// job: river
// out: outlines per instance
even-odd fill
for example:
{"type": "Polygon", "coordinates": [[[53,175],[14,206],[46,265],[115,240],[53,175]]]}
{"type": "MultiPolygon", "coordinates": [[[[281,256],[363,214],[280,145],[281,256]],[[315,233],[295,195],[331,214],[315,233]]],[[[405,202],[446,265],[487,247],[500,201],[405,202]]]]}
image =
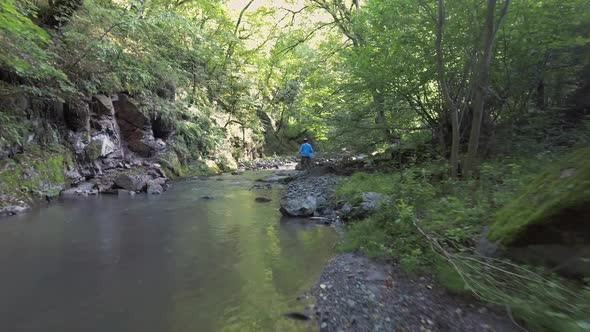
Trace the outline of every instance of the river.
{"type": "Polygon", "coordinates": [[[298,296],[310,289],[319,276],[324,265],[334,254],[337,235],[330,227],[310,226],[298,221],[282,220],[278,208],[280,189],[278,185],[267,191],[249,190],[257,177],[269,176],[269,172],[251,172],[240,176],[229,175],[176,182],[164,195],[104,196],[63,200],[23,215],[0,219],[0,331],[78,332],[255,331],[307,331],[316,328],[311,324],[282,317],[285,312],[302,310],[304,304],[297,300],[298,296]],[[258,196],[267,196],[274,200],[269,203],[258,203],[253,200],[258,196]],[[214,196],[209,201],[202,196],[214,196]]]}

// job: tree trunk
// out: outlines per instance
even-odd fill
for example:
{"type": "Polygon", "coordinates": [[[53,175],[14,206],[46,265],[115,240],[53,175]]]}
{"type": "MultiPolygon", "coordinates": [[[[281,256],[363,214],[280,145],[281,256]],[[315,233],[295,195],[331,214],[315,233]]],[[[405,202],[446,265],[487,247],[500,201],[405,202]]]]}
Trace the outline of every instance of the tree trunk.
{"type": "Polygon", "coordinates": [[[504,5],[499,15],[498,22],[495,22],[495,13],[497,0],[487,0],[487,11],[484,36],[483,49],[483,53],[480,57],[477,68],[477,75],[475,81],[473,104],[473,115],[468,147],[468,151],[465,168],[466,173],[468,176],[472,175],[477,165],[477,158],[484,108],[485,99],[488,88],[491,63],[493,52],[493,46],[497,30],[506,14],[510,0],[504,0],[504,5]]]}
{"type": "Polygon", "coordinates": [[[444,106],[450,113],[452,133],[451,153],[450,160],[451,175],[454,177],[458,177],[459,163],[459,154],[460,144],[459,133],[460,127],[457,106],[450,96],[446,80],[443,47],[443,39],[444,27],[446,19],[445,4],[445,0],[439,0],[438,11],[438,18],[436,34],[437,70],[440,89],[443,97],[443,101],[444,106]]]}
{"type": "Polygon", "coordinates": [[[375,122],[378,128],[382,130],[385,137],[387,143],[391,143],[392,141],[391,133],[387,126],[385,114],[385,97],[383,92],[377,90],[373,92],[373,99],[375,106],[376,113],[375,122]]]}

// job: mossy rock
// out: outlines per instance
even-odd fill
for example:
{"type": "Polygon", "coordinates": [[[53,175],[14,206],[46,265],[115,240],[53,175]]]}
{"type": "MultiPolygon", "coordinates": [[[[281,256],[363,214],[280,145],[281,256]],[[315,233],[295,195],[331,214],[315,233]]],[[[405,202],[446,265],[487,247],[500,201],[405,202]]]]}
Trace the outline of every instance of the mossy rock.
{"type": "Polygon", "coordinates": [[[590,231],[590,147],[586,147],[574,151],[562,159],[556,164],[551,165],[524,188],[521,195],[498,212],[495,220],[490,228],[488,239],[506,246],[524,246],[534,244],[562,244],[575,245],[589,240],[590,231]]]}
{"type": "Polygon", "coordinates": [[[224,172],[229,172],[237,170],[238,166],[237,163],[234,158],[230,154],[226,153],[227,154],[223,154],[217,158],[216,162],[217,168],[224,172]]]}
{"type": "Polygon", "coordinates": [[[15,162],[11,163],[4,171],[0,172],[0,193],[29,201],[40,198],[44,196],[57,196],[62,189],[66,186],[65,170],[73,164],[71,153],[67,150],[62,148],[57,148],[53,152],[50,148],[43,152],[39,149],[32,149],[23,155],[15,162]]]}
{"type": "Polygon", "coordinates": [[[177,153],[170,151],[158,159],[158,162],[163,166],[163,170],[168,178],[175,178],[185,176],[184,168],[178,157],[177,153]]]}
{"type": "Polygon", "coordinates": [[[85,148],[85,152],[87,157],[89,161],[93,161],[99,159],[97,158],[101,157],[101,152],[102,152],[100,143],[96,142],[97,141],[93,141],[85,148]]]}

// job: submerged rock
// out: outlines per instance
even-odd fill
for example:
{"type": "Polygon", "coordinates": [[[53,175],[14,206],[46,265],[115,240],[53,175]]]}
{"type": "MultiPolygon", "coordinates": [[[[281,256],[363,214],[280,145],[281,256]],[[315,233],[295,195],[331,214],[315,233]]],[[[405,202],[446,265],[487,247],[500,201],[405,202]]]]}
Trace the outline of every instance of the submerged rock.
{"type": "Polygon", "coordinates": [[[294,177],[290,176],[281,176],[277,175],[275,176],[274,176],[258,180],[259,182],[274,183],[286,183],[290,182],[294,180],[294,177]]]}

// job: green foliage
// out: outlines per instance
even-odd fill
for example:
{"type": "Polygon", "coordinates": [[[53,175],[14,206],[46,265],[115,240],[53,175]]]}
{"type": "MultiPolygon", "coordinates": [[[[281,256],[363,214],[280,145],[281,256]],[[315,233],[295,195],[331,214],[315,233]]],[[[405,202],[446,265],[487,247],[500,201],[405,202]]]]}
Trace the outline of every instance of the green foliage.
{"type": "Polygon", "coordinates": [[[0,148],[14,145],[23,143],[23,139],[28,129],[28,126],[26,122],[24,122],[22,118],[9,113],[0,111],[0,148]]]}
{"type": "Polygon", "coordinates": [[[36,8],[31,1],[0,0],[0,47],[2,51],[0,54],[0,66],[7,70],[11,71],[22,77],[30,79],[47,80],[54,79],[66,83],[66,77],[63,72],[56,68],[54,63],[55,59],[55,54],[47,51],[47,47],[50,41],[50,36],[46,31],[39,27],[30,19],[36,16],[36,8]]]}
{"type": "Polygon", "coordinates": [[[581,211],[590,204],[590,168],[588,164],[590,157],[590,148],[581,148],[566,156],[561,160],[550,166],[536,178],[527,185],[520,196],[511,202],[498,213],[496,220],[491,226],[489,236],[491,240],[500,242],[504,244],[509,244],[523,234],[532,225],[544,223],[559,222],[559,215],[565,211],[581,211]]]}
{"type": "Polygon", "coordinates": [[[65,150],[61,148],[50,149],[44,148],[44,152],[40,147],[33,147],[26,156],[22,156],[17,159],[15,163],[9,164],[0,174],[0,193],[11,195],[15,195],[22,199],[28,200],[32,198],[39,198],[43,196],[57,196],[66,184],[64,169],[73,163],[71,155],[65,150]]]}
{"type": "Polygon", "coordinates": [[[474,294],[483,300],[509,308],[516,318],[526,322],[528,328],[537,331],[583,331],[587,323],[587,314],[590,303],[587,294],[589,286],[573,283],[554,276],[549,276],[541,269],[533,270],[505,261],[482,258],[472,252],[484,227],[492,222],[498,206],[511,206],[520,189],[529,185],[531,179],[544,165],[535,157],[483,164],[480,179],[476,181],[462,181],[434,178],[438,165],[434,164],[407,169],[404,173],[382,174],[355,174],[335,191],[339,198],[354,201],[365,191],[376,191],[387,195],[391,204],[382,205],[378,211],[367,219],[347,225],[343,250],[360,251],[368,256],[396,260],[407,272],[420,273],[435,271],[441,284],[457,293],[474,294]]]}

